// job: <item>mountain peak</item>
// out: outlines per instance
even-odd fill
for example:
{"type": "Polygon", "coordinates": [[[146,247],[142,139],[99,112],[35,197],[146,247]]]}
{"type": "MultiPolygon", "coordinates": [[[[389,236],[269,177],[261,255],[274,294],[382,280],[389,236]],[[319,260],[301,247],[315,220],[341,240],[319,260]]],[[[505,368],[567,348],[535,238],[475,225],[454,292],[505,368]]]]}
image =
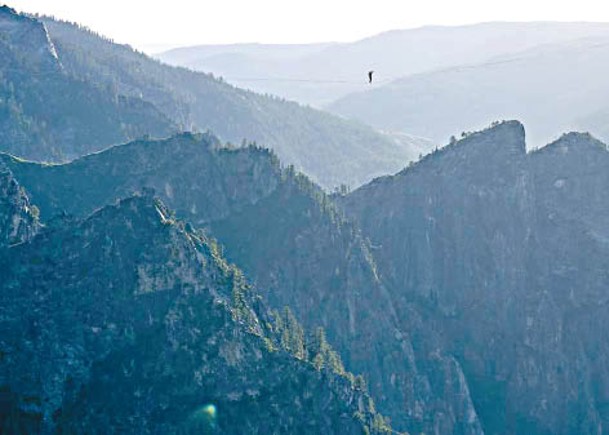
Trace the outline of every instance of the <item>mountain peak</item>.
{"type": "Polygon", "coordinates": [[[372,182],[357,189],[358,195],[382,185],[387,186],[413,173],[423,172],[449,175],[460,171],[465,174],[474,175],[478,174],[483,178],[490,168],[495,172],[503,168],[514,167],[520,159],[526,156],[525,130],[523,124],[515,119],[492,123],[488,128],[475,132],[463,132],[459,141],[454,136],[449,144],[428,154],[416,163],[412,164],[396,174],[376,178],[372,182]],[[488,170],[478,171],[485,168],[488,170]]]}
{"type": "Polygon", "coordinates": [[[547,151],[557,151],[563,154],[566,154],[576,152],[584,152],[588,151],[593,152],[603,151],[604,152],[608,151],[607,145],[594,137],[590,133],[584,132],[569,132],[562,135],[560,138],[544,147],[539,150],[540,152],[547,151]]]}
{"type": "MultiPolygon", "coordinates": [[[[526,155],[525,127],[519,121],[510,120],[508,121],[494,122],[490,127],[476,132],[463,132],[460,140],[453,139],[450,144],[424,157],[420,164],[436,162],[450,172],[465,167],[484,168],[490,165],[500,167],[509,166],[513,159],[520,159],[526,155]]],[[[408,172],[407,168],[404,172],[408,172]]]]}
{"type": "Polygon", "coordinates": [[[465,145],[475,141],[476,142],[483,141],[487,144],[497,145],[503,148],[511,146],[516,150],[523,153],[526,153],[525,130],[523,124],[516,120],[505,120],[507,121],[495,122],[485,129],[472,133],[462,132],[463,139],[456,143],[465,145]]]}
{"type": "Polygon", "coordinates": [[[7,5],[0,5],[0,14],[9,14],[16,15],[18,14],[16,10],[12,8],[7,5]]]}
{"type": "MultiPolygon", "coordinates": [[[[577,208],[579,213],[589,204],[585,198],[589,198],[593,191],[598,192],[599,198],[603,197],[607,180],[607,166],[609,162],[609,154],[607,146],[588,133],[571,132],[565,134],[555,141],[531,154],[531,159],[538,175],[547,181],[548,186],[562,187],[568,178],[578,179],[580,188],[587,186],[585,190],[573,190],[573,196],[570,204],[579,204],[577,208]],[[578,202],[584,200],[583,205],[578,202]]],[[[560,189],[561,194],[565,195],[566,189],[560,189]]],[[[555,188],[549,190],[555,193],[555,188]]],[[[566,201],[564,195],[561,201],[566,201]]]]}
{"type": "Polygon", "coordinates": [[[19,12],[15,9],[6,4],[0,6],[0,17],[7,19],[19,20],[26,21],[36,21],[35,19],[19,12]]]}
{"type": "Polygon", "coordinates": [[[45,25],[37,19],[24,14],[19,13],[15,10],[5,5],[0,7],[0,31],[3,37],[2,42],[8,44],[9,48],[20,54],[21,59],[27,58],[28,62],[38,66],[55,67],[60,66],[56,50],[45,25]]]}
{"type": "MultiPolygon", "coordinates": [[[[103,221],[105,226],[121,225],[128,221],[126,227],[138,233],[146,233],[173,223],[172,212],[163,204],[161,200],[151,196],[147,190],[144,194],[137,193],[129,197],[122,199],[115,204],[106,206],[92,214],[85,222],[95,225],[96,221],[103,221]]],[[[127,233],[126,229],[123,233],[127,233]]]]}
{"type": "Polygon", "coordinates": [[[23,22],[36,23],[37,20],[26,15],[18,12],[14,9],[7,5],[0,5],[0,28],[3,32],[11,29],[10,28],[8,23],[13,22],[23,22]]]}

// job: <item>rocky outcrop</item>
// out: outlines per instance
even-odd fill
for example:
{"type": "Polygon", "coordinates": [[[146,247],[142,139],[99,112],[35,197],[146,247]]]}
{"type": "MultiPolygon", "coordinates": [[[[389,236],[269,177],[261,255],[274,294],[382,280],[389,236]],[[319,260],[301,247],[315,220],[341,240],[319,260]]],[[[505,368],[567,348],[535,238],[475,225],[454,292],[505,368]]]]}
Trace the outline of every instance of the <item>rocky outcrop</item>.
{"type": "Polygon", "coordinates": [[[2,36],[2,42],[14,46],[19,46],[21,51],[21,57],[29,66],[39,68],[39,73],[48,73],[51,71],[55,72],[61,67],[55,47],[48,34],[46,26],[41,22],[35,19],[18,13],[13,9],[7,6],[0,6],[0,33],[2,36]]]}
{"type": "Polygon", "coordinates": [[[510,257],[521,258],[517,251],[522,244],[526,231],[524,221],[529,208],[530,176],[524,167],[526,156],[523,127],[515,122],[506,122],[484,132],[473,134],[426,157],[422,161],[394,176],[380,178],[356,191],[342,200],[349,215],[355,217],[374,246],[380,246],[374,255],[392,287],[401,289],[403,297],[419,297],[435,300],[442,311],[450,315],[457,305],[477,301],[477,292],[485,287],[497,290],[507,284],[506,277],[496,276],[493,280],[462,292],[443,292],[439,289],[452,285],[448,277],[455,274],[465,274],[479,280],[479,271],[491,266],[508,274],[511,267],[503,267],[498,263],[510,257]],[[505,259],[489,257],[489,251],[504,253],[505,259]],[[452,257],[454,261],[442,262],[438,254],[452,257]]]}
{"type": "Polygon", "coordinates": [[[10,172],[4,165],[0,163],[0,248],[24,242],[30,239],[37,233],[40,228],[38,217],[38,209],[31,204],[23,188],[19,185],[10,172]]]}

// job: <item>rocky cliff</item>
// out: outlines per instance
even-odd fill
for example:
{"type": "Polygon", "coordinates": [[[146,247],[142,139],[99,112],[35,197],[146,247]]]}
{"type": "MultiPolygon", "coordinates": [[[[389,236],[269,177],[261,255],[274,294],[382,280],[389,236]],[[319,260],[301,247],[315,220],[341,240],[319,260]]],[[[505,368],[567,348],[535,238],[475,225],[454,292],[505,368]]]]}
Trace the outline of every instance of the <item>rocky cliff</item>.
{"type": "Polygon", "coordinates": [[[15,179],[10,171],[2,164],[0,164],[0,247],[16,244],[27,241],[35,235],[40,228],[38,217],[39,210],[31,204],[27,195],[15,179]]]}
{"type": "Polygon", "coordinates": [[[398,304],[398,315],[422,343],[430,343],[429,335],[442,337],[436,347],[452,355],[461,364],[477,412],[486,433],[604,433],[607,429],[607,373],[605,364],[609,343],[598,331],[605,329],[609,319],[604,309],[609,253],[605,237],[606,212],[609,202],[606,192],[609,157],[605,146],[587,135],[570,134],[534,153],[526,155],[523,126],[516,122],[504,122],[446,147],[393,177],[381,178],[340,200],[346,212],[360,223],[363,231],[372,241],[379,270],[398,304]],[[428,317],[421,325],[412,324],[409,314],[414,307],[428,317]]]}
{"type": "Polygon", "coordinates": [[[25,63],[30,66],[38,68],[41,73],[50,70],[55,70],[61,67],[55,47],[49,36],[46,26],[41,22],[33,18],[19,14],[13,9],[7,6],[0,6],[0,31],[3,43],[12,46],[19,46],[21,50],[21,57],[25,63]]]}

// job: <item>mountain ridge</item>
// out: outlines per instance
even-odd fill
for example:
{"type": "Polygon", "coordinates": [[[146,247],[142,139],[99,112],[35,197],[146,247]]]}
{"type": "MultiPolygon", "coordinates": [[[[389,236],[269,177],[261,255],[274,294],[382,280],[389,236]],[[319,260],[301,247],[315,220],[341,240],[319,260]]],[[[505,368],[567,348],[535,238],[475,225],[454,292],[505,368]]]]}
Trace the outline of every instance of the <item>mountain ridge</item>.
{"type": "Polygon", "coordinates": [[[400,327],[390,299],[380,280],[372,253],[357,227],[344,218],[321,189],[292,168],[282,169],[271,152],[252,146],[239,149],[225,149],[213,146],[217,140],[208,135],[181,135],[169,140],[135,142],[63,165],[43,165],[19,161],[5,154],[0,157],[30,191],[32,198],[40,205],[41,215],[45,220],[63,211],[79,216],[134,191],[151,188],[182,218],[207,231],[218,240],[227,259],[239,265],[250,280],[260,289],[262,297],[276,310],[288,306],[306,329],[313,330],[321,325],[326,331],[328,340],[338,352],[348,368],[363,375],[378,408],[388,417],[396,430],[428,431],[435,427],[460,433],[481,433],[458,362],[441,353],[434,357],[434,370],[427,364],[419,364],[408,331],[400,327]],[[442,397],[444,389],[459,391],[459,396],[442,397]],[[369,358],[370,349],[376,349],[379,358],[369,358]]]}
{"type": "MultiPolygon", "coordinates": [[[[278,334],[298,334],[299,326],[291,321],[285,329],[275,329],[237,269],[225,263],[209,241],[166,217],[172,214],[159,202],[149,197],[135,196],[99,210],[76,225],[45,231],[27,243],[0,252],[0,264],[6,273],[1,292],[3,311],[0,325],[7,334],[0,339],[2,374],[0,425],[7,432],[23,430],[29,432],[136,431],[140,433],[243,433],[281,433],[298,429],[304,432],[388,433],[388,429],[361,387],[354,385],[340,365],[316,366],[279,339],[278,334]],[[29,308],[28,316],[20,316],[25,303],[29,308]],[[270,412],[270,406],[280,405],[281,412],[270,412]],[[39,261],[28,263],[27,259],[38,257],[39,261]]],[[[318,362],[333,354],[327,343],[307,341],[306,348],[318,362]]]]}

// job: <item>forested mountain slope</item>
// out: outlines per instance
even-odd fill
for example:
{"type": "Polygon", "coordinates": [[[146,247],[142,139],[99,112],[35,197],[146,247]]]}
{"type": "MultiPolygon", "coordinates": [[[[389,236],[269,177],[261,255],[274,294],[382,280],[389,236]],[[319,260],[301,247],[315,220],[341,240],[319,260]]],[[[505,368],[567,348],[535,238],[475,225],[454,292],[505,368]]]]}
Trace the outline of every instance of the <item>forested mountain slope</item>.
{"type": "Polygon", "coordinates": [[[239,269],[226,263],[213,241],[171,218],[171,213],[158,199],[137,196],[100,209],[85,219],[65,219],[42,229],[39,235],[13,247],[0,247],[0,332],[0,430],[6,434],[57,433],[117,433],[164,434],[321,433],[378,434],[390,431],[363,389],[343,367],[321,332],[308,335],[289,313],[269,315],[255,290],[247,285],[239,269]]]}
{"type": "Polygon", "coordinates": [[[28,158],[59,161],[79,156],[102,148],[147,134],[154,136],[164,136],[176,131],[176,126],[151,104],[133,95],[129,96],[115,92],[107,87],[78,78],[65,69],[44,24],[37,20],[17,13],[3,5],[0,9],[0,100],[0,149],[28,158]]]}
{"type": "Polygon", "coordinates": [[[429,148],[428,142],[411,136],[387,136],[361,124],[287,101],[235,88],[212,76],[162,64],[126,46],[116,44],[81,27],[47,18],[21,15],[6,6],[0,9],[0,53],[4,61],[0,66],[0,77],[1,149],[26,158],[53,161],[65,161],[129,140],[144,136],[163,137],[179,131],[212,129],[228,141],[239,144],[245,139],[269,146],[288,164],[294,164],[328,189],[344,184],[355,187],[376,176],[396,171],[418,156],[420,147],[429,148]]]}
{"type": "MultiPolygon", "coordinates": [[[[236,263],[260,290],[263,297],[275,310],[289,307],[309,331],[321,326],[325,328],[328,340],[340,354],[347,369],[363,375],[380,412],[389,417],[395,429],[422,432],[480,433],[480,428],[459,363],[449,355],[439,352],[431,356],[421,347],[414,347],[408,330],[402,328],[392,300],[379,278],[370,248],[355,226],[343,218],[320,188],[290,169],[282,170],[277,159],[271,152],[252,146],[236,149],[223,148],[214,136],[185,134],[163,141],[140,141],[117,147],[62,165],[44,165],[21,161],[6,155],[2,158],[39,206],[41,216],[47,219],[60,212],[82,216],[105,204],[136,191],[153,188],[179,217],[191,222],[194,227],[204,228],[217,238],[227,258],[236,263]]],[[[424,318],[414,311],[410,320],[424,322],[424,318]]]]}
{"type": "Polygon", "coordinates": [[[118,45],[76,25],[41,17],[48,30],[64,69],[76,77],[112,90],[117,94],[141,99],[153,105],[183,130],[212,130],[224,140],[239,144],[245,139],[257,142],[273,149],[286,164],[293,164],[327,188],[344,184],[356,186],[376,176],[396,171],[418,155],[417,138],[400,139],[383,135],[364,125],[274,97],[260,95],[231,86],[209,75],[165,65],[125,46],[118,45]]]}

